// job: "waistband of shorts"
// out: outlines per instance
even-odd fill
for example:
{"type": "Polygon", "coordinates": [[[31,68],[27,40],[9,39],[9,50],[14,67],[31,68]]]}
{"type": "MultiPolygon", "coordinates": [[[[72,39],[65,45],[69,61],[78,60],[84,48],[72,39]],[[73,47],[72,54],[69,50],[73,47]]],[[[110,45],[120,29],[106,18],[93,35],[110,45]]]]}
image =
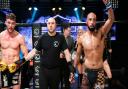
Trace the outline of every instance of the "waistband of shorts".
{"type": "Polygon", "coordinates": [[[100,68],[96,69],[94,69],[86,68],[85,71],[99,71],[103,70],[103,67],[100,68]]]}

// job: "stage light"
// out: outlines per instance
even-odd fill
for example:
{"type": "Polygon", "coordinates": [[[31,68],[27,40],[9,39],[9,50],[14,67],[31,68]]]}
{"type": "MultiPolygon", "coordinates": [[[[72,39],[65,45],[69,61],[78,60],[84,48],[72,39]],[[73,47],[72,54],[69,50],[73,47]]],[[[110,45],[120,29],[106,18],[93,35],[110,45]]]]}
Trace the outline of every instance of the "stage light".
{"type": "Polygon", "coordinates": [[[33,9],[37,11],[39,9],[37,7],[33,7],[35,8],[33,9]]]}
{"type": "Polygon", "coordinates": [[[85,7],[82,7],[82,10],[85,11],[85,7]]]}
{"type": "Polygon", "coordinates": [[[52,11],[55,11],[56,9],[57,8],[52,8],[52,11]]]}
{"type": "Polygon", "coordinates": [[[118,3],[119,5],[119,1],[117,0],[110,0],[110,1],[112,4],[112,8],[115,9],[119,7],[118,3]]]}
{"type": "Polygon", "coordinates": [[[28,10],[31,11],[32,9],[32,7],[29,7],[28,10]]]}
{"type": "Polygon", "coordinates": [[[0,9],[10,9],[10,0],[0,0],[0,9]]]}
{"type": "Polygon", "coordinates": [[[62,9],[61,7],[58,8],[60,12],[62,9]]]}
{"type": "Polygon", "coordinates": [[[76,16],[79,23],[80,20],[78,8],[75,7],[74,10],[76,16]]]}
{"type": "Polygon", "coordinates": [[[79,8],[74,8],[74,11],[77,11],[78,9],[79,8]]]}

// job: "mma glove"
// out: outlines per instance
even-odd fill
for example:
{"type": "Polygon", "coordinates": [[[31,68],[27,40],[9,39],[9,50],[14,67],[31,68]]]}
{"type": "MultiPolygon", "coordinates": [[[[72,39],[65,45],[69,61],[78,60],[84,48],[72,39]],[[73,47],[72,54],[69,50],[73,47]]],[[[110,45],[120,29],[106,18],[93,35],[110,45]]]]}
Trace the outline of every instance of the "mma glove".
{"type": "Polygon", "coordinates": [[[68,62],[68,66],[70,71],[69,82],[72,83],[75,81],[74,73],[77,71],[75,69],[71,62],[68,62]]]}
{"type": "Polygon", "coordinates": [[[15,64],[20,65],[26,61],[25,58],[23,58],[21,59],[16,61],[15,64]]]}
{"type": "Polygon", "coordinates": [[[8,69],[10,73],[14,73],[16,71],[26,62],[25,58],[24,58],[20,60],[18,60],[15,62],[9,65],[8,64],[8,69]]]}
{"type": "Polygon", "coordinates": [[[0,73],[2,70],[2,72],[6,70],[7,68],[7,64],[5,62],[1,61],[0,62],[0,73]]]}
{"type": "Polygon", "coordinates": [[[106,9],[105,8],[106,12],[108,10],[112,7],[112,5],[110,1],[106,4],[105,3],[106,9]]]}
{"type": "Polygon", "coordinates": [[[72,61],[68,62],[68,66],[71,74],[72,72],[73,74],[77,71],[76,70],[72,64],[71,62],[72,61]]]}
{"type": "Polygon", "coordinates": [[[8,65],[8,69],[10,73],[14,73],[17,69],[18,68],[17,64],[13,63],[8,65]]]}

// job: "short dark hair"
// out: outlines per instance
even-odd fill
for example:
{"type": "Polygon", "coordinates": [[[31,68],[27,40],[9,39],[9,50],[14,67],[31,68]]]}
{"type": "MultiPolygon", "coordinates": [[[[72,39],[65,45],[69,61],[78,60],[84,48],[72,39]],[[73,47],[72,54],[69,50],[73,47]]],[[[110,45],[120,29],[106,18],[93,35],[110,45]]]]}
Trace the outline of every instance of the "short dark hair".
{"type": "Polygon", "coordinates": [[[63,30],[64,30],[70,27],[70,23],[63,23],[63,30]]]}
{"type": "Polygon", "coordinates": [[[14,13],[10,13],[6,15],[6,19],[10,19],[16,21],[16,15],[14,13]]]}

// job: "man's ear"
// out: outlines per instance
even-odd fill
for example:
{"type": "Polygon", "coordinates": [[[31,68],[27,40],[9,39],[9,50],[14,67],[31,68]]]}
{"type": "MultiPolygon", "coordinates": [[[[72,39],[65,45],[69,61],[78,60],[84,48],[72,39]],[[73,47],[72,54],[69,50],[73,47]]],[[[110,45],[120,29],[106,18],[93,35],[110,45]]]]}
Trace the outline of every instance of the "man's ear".
{"type": "Polygon", "coordinates": [[[4,23],[6,26],[7,22],[7,21],[5,21],[4,23]]]}
{"type": "Polygon", "coordinates": [[[6,19],[4,24],[7,26],[8,22],[7,24],[7,20],[6,19]]]}

